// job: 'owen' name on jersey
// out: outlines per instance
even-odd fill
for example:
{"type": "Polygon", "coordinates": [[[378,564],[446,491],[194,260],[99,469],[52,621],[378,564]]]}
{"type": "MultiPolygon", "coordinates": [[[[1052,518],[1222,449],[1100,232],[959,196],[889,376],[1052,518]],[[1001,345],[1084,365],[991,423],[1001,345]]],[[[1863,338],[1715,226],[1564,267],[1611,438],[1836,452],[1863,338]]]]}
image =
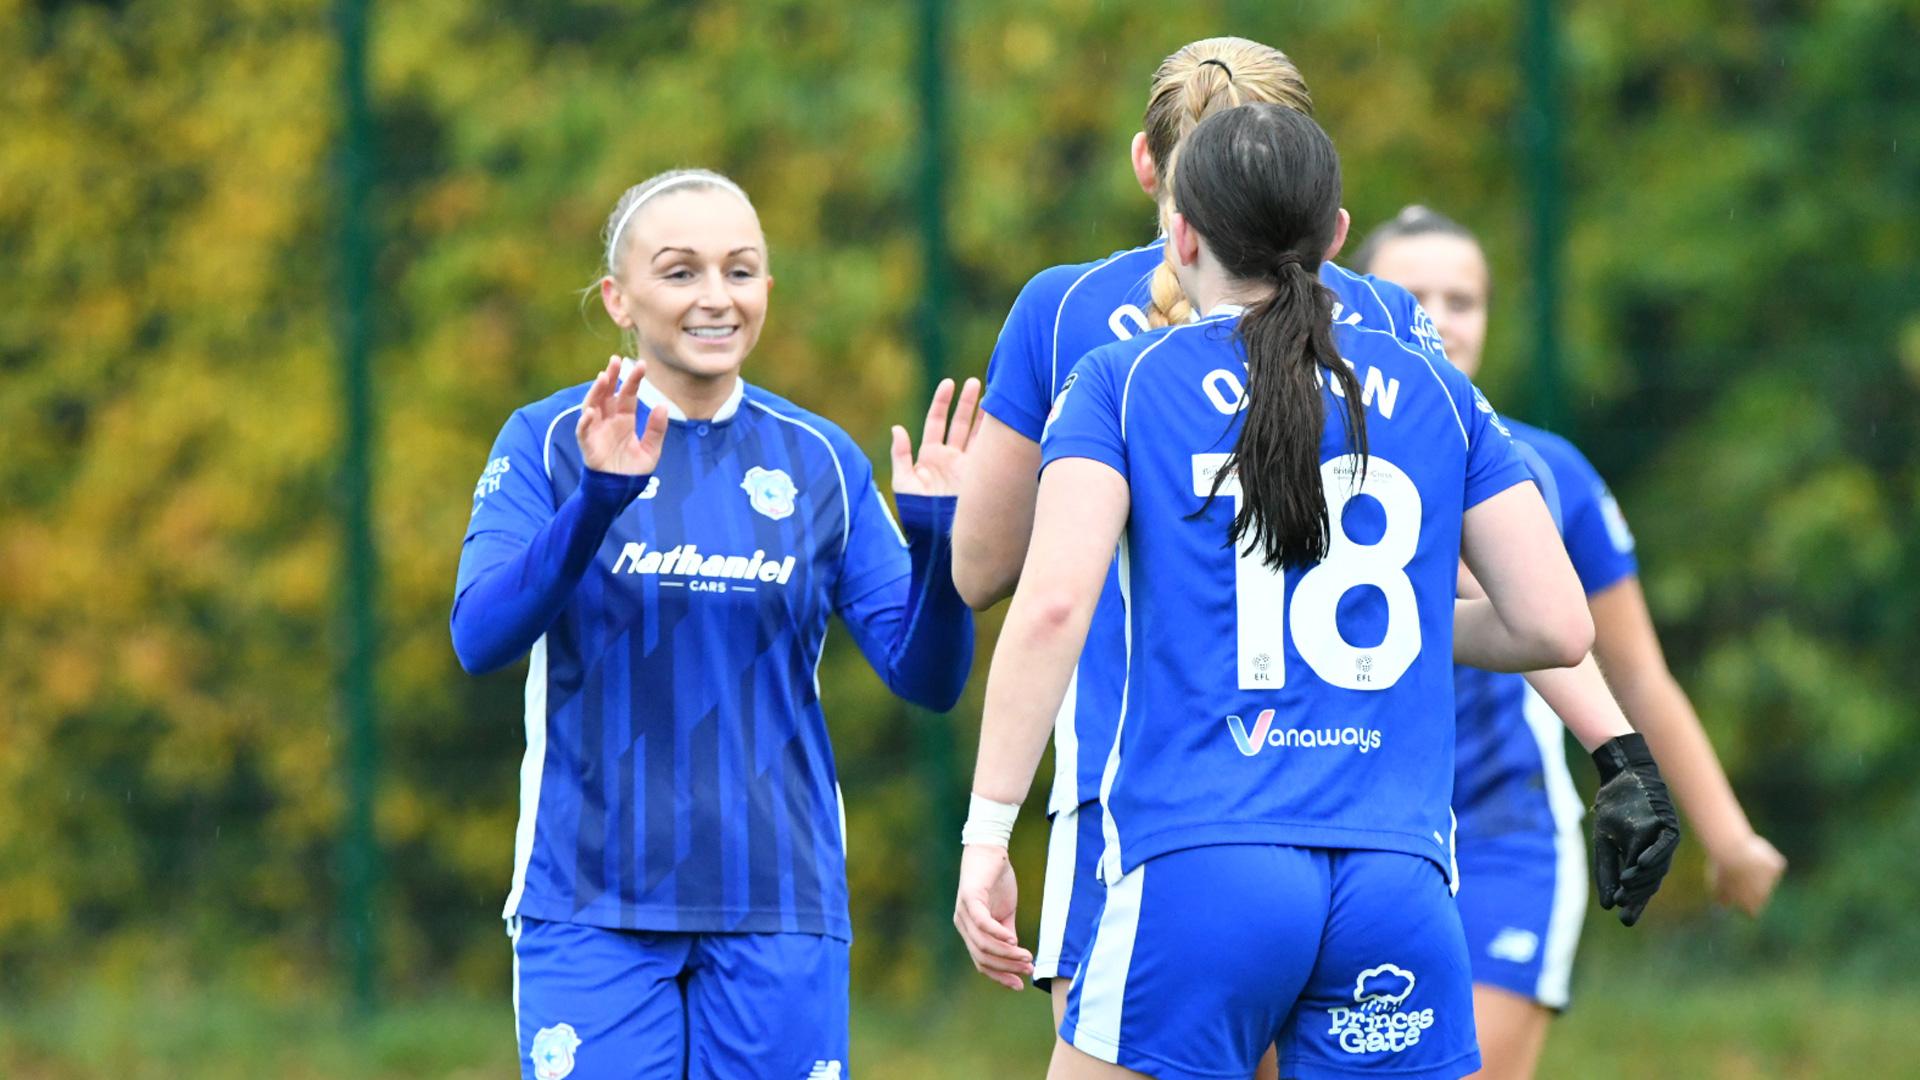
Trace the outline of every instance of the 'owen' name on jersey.
{"type": "MultiPolygon", "coordinates": [[[[1230,416],[1247,407],[1243,383],[1235,372],[1223,368],[1212,371],[1202,378],[1201,389],[1217,411],[1230,416]]],[[[1377,409],[1383,419],[1391,419],[1401,386],[1399,379],[1385,377],[1378,367],[1368,366],[1363,377],[1363,406],[1377,409]]],[[[1345,397],[1345,388],[1335,380],[1330,387],[1335,396],[1345,397]]],[[[1358,374],[1360,370],[1350,361],[1345,362],[1358,374]]]]}

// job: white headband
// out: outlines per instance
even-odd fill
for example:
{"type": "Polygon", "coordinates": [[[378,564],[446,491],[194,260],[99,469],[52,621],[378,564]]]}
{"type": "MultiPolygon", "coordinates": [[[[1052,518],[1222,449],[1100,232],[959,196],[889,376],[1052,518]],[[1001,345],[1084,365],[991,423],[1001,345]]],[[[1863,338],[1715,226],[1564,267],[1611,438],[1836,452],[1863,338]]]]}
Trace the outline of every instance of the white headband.
{"type": "Polygon", "coordinates": [[[609,269],[616,269],[615,259],[619,241],[626,225],[640,207],[656,196],[680,187],[697,184],[724,189],[736,195],[752,210],[753,205],[745,192],[729,179],[711,173],[697,172],[684,175],[665,181],[636,199],[618,219],[608,239],[607,262],[609,269]]]}

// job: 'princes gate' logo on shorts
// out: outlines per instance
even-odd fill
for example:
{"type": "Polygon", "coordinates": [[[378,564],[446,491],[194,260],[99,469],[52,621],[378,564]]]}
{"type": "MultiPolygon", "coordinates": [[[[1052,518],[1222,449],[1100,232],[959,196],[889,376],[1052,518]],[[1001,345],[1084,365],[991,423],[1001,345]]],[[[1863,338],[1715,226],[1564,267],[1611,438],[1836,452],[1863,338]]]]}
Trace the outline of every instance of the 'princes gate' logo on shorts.
{"type": "Polygon", "coordinates": [[[1305,729],[1271,730],[1275,710],[1269,709],[1260,712],[1250,732],[1239,715],[1231,715],[1226,718],[1230,733],[1239,752],[1246,757],[1256,756],[1264,746],[1301,748],[1351,747],[1363,754],[1381,746],[1382,737],[1379,731],[1356,727],[1305,729]]]}
{"type": "Polygon", "coordinates": [[[1416,981],[1414,974],[1391,963],[1361,971],[1355,983],[1353,1007],[1336,1007],[1329,1010],[1331,1026],[1327,1033],[1335,1037],[1342,1050],[1352,1054],[1379,1052],[1397,1053],[1419,1042],[1422,1032],[1435,1024],[1433,1008],[1401,1011],[1401,1007],[1413,991],[1416,981]]]}

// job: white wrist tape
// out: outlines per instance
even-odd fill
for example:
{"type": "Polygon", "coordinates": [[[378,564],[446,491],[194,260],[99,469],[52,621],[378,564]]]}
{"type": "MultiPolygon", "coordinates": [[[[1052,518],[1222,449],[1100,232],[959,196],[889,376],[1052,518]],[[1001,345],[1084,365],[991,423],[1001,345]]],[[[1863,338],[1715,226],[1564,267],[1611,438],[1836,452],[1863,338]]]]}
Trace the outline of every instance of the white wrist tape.
{"type": "Polygon", "coordinates": [[[969,815],[963,827],[961,837],[963,845],[981,845],[1007,847],[1020,809],[1020,804],[1001,803],[973,794],[970,798],[969,815]]]}

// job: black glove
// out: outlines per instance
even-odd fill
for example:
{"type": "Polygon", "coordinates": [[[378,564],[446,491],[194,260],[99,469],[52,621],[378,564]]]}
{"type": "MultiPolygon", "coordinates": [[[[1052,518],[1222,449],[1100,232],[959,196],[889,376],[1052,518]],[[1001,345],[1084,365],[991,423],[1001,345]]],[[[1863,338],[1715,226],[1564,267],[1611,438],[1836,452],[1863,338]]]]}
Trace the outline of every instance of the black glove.
{"type": "Polygon", "coordinates": [[[1601,781],[1593,812],[1593,848],[1596,883],[1601,907],[1611,910],[1618,904],[1620,922],[1629,927],[1636,923],[1668,872],[1680,838],[1679,822],[1667,789],[1642,734],[1632,733],[1611,739],[1592,753],[1601,781]]]}

